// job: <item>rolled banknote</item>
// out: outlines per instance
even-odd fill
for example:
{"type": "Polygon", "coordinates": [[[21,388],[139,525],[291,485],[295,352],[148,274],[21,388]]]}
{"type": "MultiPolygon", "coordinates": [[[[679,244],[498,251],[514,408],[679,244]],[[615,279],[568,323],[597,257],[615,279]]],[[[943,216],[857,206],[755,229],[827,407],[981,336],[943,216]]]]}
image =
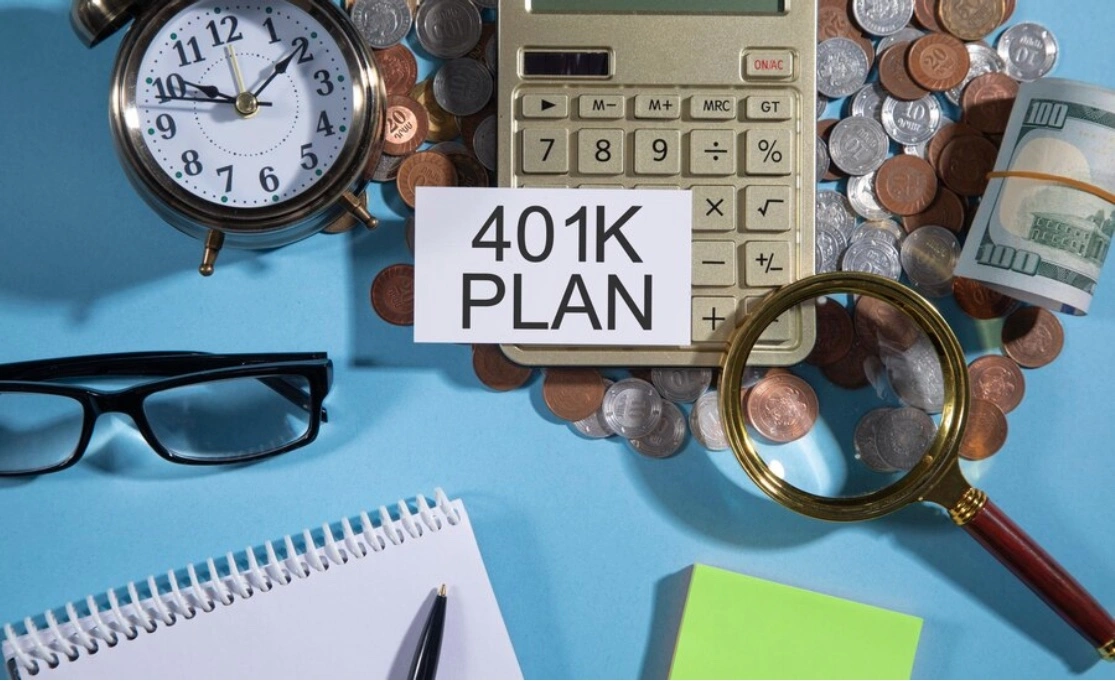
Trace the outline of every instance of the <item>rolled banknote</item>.
{"type": "Polygon", "coordinates": [[[982,282],[1010,296],[1057,311],[1086,315],[1115,235],[1115,91],[1064,79],[1046,79],[1021,85],[990,182],[971,228],[955,274],[982,282]]]}

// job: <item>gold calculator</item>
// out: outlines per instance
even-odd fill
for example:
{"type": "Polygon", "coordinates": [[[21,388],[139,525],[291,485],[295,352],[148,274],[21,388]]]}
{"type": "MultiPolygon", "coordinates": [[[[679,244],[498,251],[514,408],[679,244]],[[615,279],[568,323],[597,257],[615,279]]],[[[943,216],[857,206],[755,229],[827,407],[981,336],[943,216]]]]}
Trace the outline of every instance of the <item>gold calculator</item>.
{"type": "MultiPolygon", "coordinates": [[[[691,189],[693,197],[692,344],[682,347],[589,347],[509,345],[502,348],[511,359],[526,365],[653,366],[717,366],[739,321],[768,291],[814,273],[815,136],[816,0],[502,0],[499,15],[499,185],[506,187],[554,188],[561,187],[691,189]]],[[[799,362],[811,351],[816,335],[814,309],[805,307],[786,313],[768,328],[756,350],[758,364],[787,365],[799,362]]]]}

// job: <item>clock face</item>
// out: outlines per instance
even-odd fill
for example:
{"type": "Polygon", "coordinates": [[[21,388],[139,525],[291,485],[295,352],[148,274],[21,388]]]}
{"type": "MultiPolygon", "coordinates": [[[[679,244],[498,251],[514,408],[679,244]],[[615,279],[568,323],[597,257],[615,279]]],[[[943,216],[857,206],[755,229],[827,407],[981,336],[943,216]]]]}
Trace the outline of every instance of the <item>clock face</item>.
{"type": "Polygon", "coordinates": [[[191,4],[168,20],[151,40],[140,62],[135,85],[135,105],[139,128],[151,158],[172,182],[199,199],[230,208],[260,208],[279,204],[304,193],[325,177],[338,161],[353,126],[353,80],[344,53],[333,34],[310,14],[282,0],[243,0],[232,3],[207,0],[191,4]]]}

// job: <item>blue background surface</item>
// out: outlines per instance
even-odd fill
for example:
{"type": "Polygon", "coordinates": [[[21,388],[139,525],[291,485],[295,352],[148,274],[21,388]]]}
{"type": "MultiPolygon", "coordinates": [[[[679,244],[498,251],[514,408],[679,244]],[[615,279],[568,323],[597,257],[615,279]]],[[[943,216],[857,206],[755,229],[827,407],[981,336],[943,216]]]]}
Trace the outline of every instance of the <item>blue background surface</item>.
{"type": "MultiPolygon", "coordinates": [[[[107,86],[119,36],[89,52],[72,35],[62,0],[0,0],[0,361],[117,351],[183,349],[229,352],[327,350],[336,362],[335,388],[327,403],[333,418],[314,445],[273,461],[237,469],[195,469],[162,462],[132,430],[102,419],[103,445],[68,471],[36,479],[0,482],[0,624],[212,556],[443,487],[466,502],[524,672],[531,677],[661,677],[667,670],[684,593],[683,569],[697,561],[921,616],[926,621],[914,671],[917,677],[1114,677],[1115,666],[1100,664],[1091,648],[943,516],[924,506],[860,526],[835,526],[797,516],[758,495],[728,453],[708,453],[692,442],[671,461],[647,461],[616,441],[586,442],[549,414],[540,398],[540,375],[525,390],[497,395],[477,383],[466,346],[415,346],[408,330],[382,324],[368,306],[368,286],[382,266],[408,261],[401,219],[388,219],[379,232],[311,239],[273,253],[223,252],[215,277],[204,281],[195,273],[202,246],[162,223],[132,191],[113,153],[107,121],[107,86]]],[[[1004,452],[977,471],[980,485],[1110,608],[1115,608],[1115,542],[1111,541],[1115,376],[1111,357],[1115,294],[1106,280],[1087,319],[1066,319],[1067,349],[1054,366],[1027,374],[1029,397],[1010,417],[1011,436],[1004,452]]],[[[1115,87],[1109,60],[1115,17],[1103,0],[1020,0],[1014,20],[1039,20],[1057,33],[1063,54],[1054,75],[1115,87]]],[[[945,309],[973,355],[992,349],[997,328],[965,320],[949,302],[945,309]]],[[[396,198],[375,199],[381,217],[402,208],[396,198]]]]}

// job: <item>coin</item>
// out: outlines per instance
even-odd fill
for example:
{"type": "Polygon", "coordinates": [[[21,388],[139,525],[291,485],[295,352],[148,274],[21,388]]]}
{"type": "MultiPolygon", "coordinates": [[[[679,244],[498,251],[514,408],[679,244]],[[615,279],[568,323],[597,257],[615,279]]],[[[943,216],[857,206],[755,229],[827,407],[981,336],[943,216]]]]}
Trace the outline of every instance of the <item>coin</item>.
{"type": "Polygon", "coordinates": [[[480,63],[472,59],[459,58],[447,61],[439,68],[433,82],[433,93],[436,100],[446,112],[459,116],[471,115],[483,109],[491,97],[493,90],[493,80],[490,72],[480,63]]]}
{"type": "Polygon", "coordinates": [[[1057,62],[1059,49],[1056,39],[1048,29],[1038,23],[1026,22],[1013,26],[1002,33],[996,44],[998,54],[1003,60],[1005,73],[1016,80],[1023,82],[1031,82],[1039,79],[1051,72],[1057,62]]]}
{"type": "Polygon", "coordinates": [[[861,296],[855,305],[854,326],[858,342],[868,354],[878,354],[882,347],[898,352],[904,352],[912,348],[917,342],[920,336],[920,330],[916,322],[897,308],[886,302],[870,296],[861,296]]]}
{"type": "Polygon", "coordinates": [[[982,132],[990,134],[1000,134],[1005,131],[1019,90],[1018,82],[1004,73],[986,73],[972,80],[964,90],[961,101],[965,121],[982,132]]]}
{"type": "Polygon", "coordinates": [[[482,120],[472,136],[472,145],[477,158],[484,167],[493,172],[497,170],[497,152],[496,148],[498,132],[497,127],[497,117],[493,114],[482,120]]]}
{"type": "Polygon", "coordinates": [[[405,156],[415,151],[426,139],[429,124],[427,112],[420,104],[407,96],[394,95],[387,98],[387,112],[384,136],[384,152],[394,156],[405,156]]]}
{"type": "Polygon", "coordinates": [[[822,373],[829,381],[838,386],[846,389],[853,390],[866,387],[869,383],[865,369],[866,360],[872,355],[855,339],[851,348],[845,356],[833,363],[821,368],[822,373]]]}
{"type": "Polygon", "coordinates": [[[941,26],[937,17],[938,0],[915,0],[915,16],[918,22],[925,28],[936,33],[941,33],[945,30],[941,26]]]}
{"type": "Polygon", "coordinates": [[[486,386],[497,391],[510,391],[523,386],[531,378],[532,370],[514,363],[507,358],[498,345],[490,344],[477,344],[472,346],[472,360],[474,371],[478,379],[486,386]]]}
{"type": "Polygon", "coordinates": [[[931,297],[942,297],[952,292],[952,280],[961,252],[961,246],[955,234],[947,229],[937,225],[926,225],[916,230],[904,241],[901,251],[902,264],[909,280],[918,290],[931,297]]]}
{"type": "MultiPolygon", "coordinates": [[[[583,435],[593,439],[603,439],[616,435],[604,419],[602,407],[586,418],[571,423],[571,427],[583,435]]],[[[611,386],[614,382],[606,378],[604,379],[605,389],[611,386]]]]}
{"type": "Polygon", "coordinates": [[[930,93],[912,80],[907,67],[907,56],[911,43],[907,42],[896,44],[886,49],[879,58],[879,79],[885,90],[895,98],[907,101],[919,100],[930,93]]]}
{"type": "Polygon", "coordinates": [[[842,120],[833,127],[829,143],[829,152],[834,164],[842,170],[851,175],[864,175],[875,170],[883,163],[889,151],[889,143],[886,133],[878,122],[865,117],[851,117],[842,120]]]}
{"type": "Polygon", "coordinates": [[[941,25],[947,32],[964,41],[980,40],[995,30],[1003,21],[1005,14],[1005,0],[940,0],[938,14],[941,25]]]}
{"type": "Polygon", "coordinates": [[[489,172],[466,150],[466,153],[453,153],[445,154],[453,164],[457,173],[458,181],[457,186],[464,187],[490,187],[489,172]]]}
{"type": "Polygon", "coordinates": [[[823,176],[827,173],[831,163],[828,153],[827,144],[818,136],[816,145],[815,162],[815,177],[818,182],[822,180],[823,176]]]}
{"type": "Polygon", "coordinates": [[[414,267],[408,264],[396,264],[383,269],[374,279],[370,292],[372,308],[387,323],[398,326],[412,326],[414,321],[414,267]]]}
{"type": "Polygon", "coordinates": [[[865,239],[850,245],[844,254],[841,263],[841,271],[862,272],[871,273],[898,281],[902,273],[899,252],[894,245],[874,239],[865,239]]]}
{"type": "Polygon", "coordinates": [[[598,370],[581,368],[549,368],[545,372],[542,388],[543,400],[552,413],[560,419],[572,422],[587,418],[600,408],[605,394],[604,381],[598,370]]]}
{"type": "Polygon", "coordinates": [[[386,90],[388,95],[408,95],[417,83],[417,63],[414,55],[405,45],[395,45],[384,50],[375,50],[374,57],[384,82],[386,90]]]}
{"type": "Polygon", "coordinates": [[[411,92],[411,97],[420,103],[427,111],[429,118],[429,130],[426,141],[435,142],[444,142],[454,140],[461,134],[456,117],[442,109],[433,96],[431,79],[417,84],[411,92]]]}
{"type": "Polygon", "coordinates": [[[605,391],[603,403],[603,415],[608,425],[618,434],[629,439],[642,437],[652,432],[660,419],[665,404],[656,389],[648,382],[635,378],[629,378],[617,382],[605,391]]]}
{"type": "Polygon", "coordinates": [[[838,192],[830,190],[817,191],[815,209],[816,225],[829,225],[845,236],[845,240],[849,239],[856,224],[856,219],[847,198],[838,192]]]}
{"type": "Polygon", "coordinates": [[[962,197],[975,197],[982,196],[988,184],[988,174],[993,171],[998,151],[993,143],[982,137],[962,137],[951,140],[942,151],[939,166],[939,173],[946,186],[962,197]]]}
{"type": "Polygon", "coordinates": [[[943,227],[951,231],[955,234],[959,234],[965,225],[966,214],[964,204],[957,194],[946,187],[939,186],[937,195],[933,203],[924,211],[912,216],[903,217],[903,225],[907,232],[911,233],[923,226],[934,225],[943,227]]]}
{"type": "Polygon", "coordinates": [[[860,116],[874,119],[881,122],[882,107],[887,94],[879,83],[869,83],[859,90],[854,96],[851,103],[851,116],[860,116]]]}
{"type": "Polygon", "coordinates": [[[938,132],[930,141],[927,148],[927,160],[940,172],[940,158],[944,148],[954,139],[958,137],[969,136],[981,137],[982,133],[966,123],[951,123],[942,126],[938,132]]]}
{"type": "Polygon", "coordinates": [[[816,305],[816,330],[817,340],[811,353],[806,357],[805,362],[820,367],[831,365],[841,359],[850,351],[855,338],[855,331],[851,317],[844,306],[834,300],[825,298],[816,305]]]}
{"type": "Polygon", "coordinates": [[[1007,438],[1008,430],[1007,419],[998,406],[988,400],[974,399],[969,403],[968,421],[959,446],[959,456],[969,460],[984,460],[1001,450],[1007,438]]]}
{"type": "Polygon", "coordinates": [[[1012,359],[1024,368],[1040,368],[1053,362],[1063,350],[1065,340],[1063,327],[1055,315],[1044,308],[1036,307],[1027,307],[1012,313],[1005,321],[1001,335],[1004,352],[1012,359]]]}
{"type": "Polygon", "coordinates": [[[406,0],[356,0],[351,11],[351,21],[361,36],[370,47],[380,49],[388,48],[400,42],[408,34],[413,22],[413,16],[406,0]]]}
{"type": "Polygon", "coordinates": [[[464,56],[478,44],[481,35],[482,25],[480,13],[477,7],[468,0],[423,0],[419,6],[415,20],[417,36],[423,48],[432,56],[443,59],[453,59],[464,56]]]}
{"type": "Polygon", "coordinates": [[[399,170],[396,182],[400,196],[407,205],[414,209],[415,205],[417,187],[422,186],[451,187],[456,185],[457,178],[455,169],[451,161],[440,154],[432,152],[420,152],[409,157],[404,161],[399,170]]]}
{"type": "Polygon", "coordinates": [[[1001,72],[1005,69],[1005,64],[997,52],[986,45],[981,43],[969,43],[965,46],[969,56],[970,67],[968,72],[960,84],[945,93],[947,99],[956,106],[960,105],[963,92],[970,81],[983,74],[1001,72]]]}
{"type": "Polygon", "coordinates": [[[831,38],[842,37],[851,39],[859,35],[858,31],[852,24],[850,15],[846,7],[831,5],[823,5],[818,8],[818,42],[823,42],[831,38]]]}
{"type": "Polygon", "coordinates": [[[840,260],[848,245],[848,240],[843,234],[829,225],[818,223],[815,234],[815,246],[816,260],[815,269],[818,274],[823,273],[839,271],[840,267],[840,260]]]}
{"type": "Polygon", "coordinates": [[[824,41],[817,47],[817,89],[826,96],[836,99],[851,95],[865,84],[870,67],[868,56],[857,42],[844,37],[835,37],[824,41]]]}
{"type": "Polygon", "coordinates": [[[880,40],[876,49],[876,53],[880,54],[890,47],[899,43],[911,42],[927,34],[923,31],[911,26],[907,26],[895,33],[885,37],[880,40]]]}
{"type": "Polygon", "coordinates": [[[683,445],[688,431],[685,417],[677,406],[671,402],[664,402],[662,406],[662,413],[653,430],[646,435],[628,440],[630,446],[637,452],[648,457],[658,459],[668,458],[678,453],[683,445]]]}
{"type": "Polygon", "coordinates": [[[828,145],[832,129],[839,121],[839,119],[820,119],[817,124],[817,135],[824,144],[829,157],[829,167],[822,177],[817,180],[833,181],[845,176],[843,172],[832,162],[828,145]]]}
{"type": "Polygon", "coordinates": [[[694,437],[702,446],[711,451],[723,451],[729,449],[729,443],[725,435],[719,409],[719,395],[716,390],[712,390],[702,395],[696,402],[690,414],[689,421],[691,431],[694,437]]]}
{"type": "Polygon", "coordinates": [[[746,408],[749,420],[759,434],[771,442],[782,443],[792,442],[803,437],[811,430],[817,419],[819,410],[816,394],[811,386],[800,378],[792,374],[769,375],[751,389],[746,408]]]}
{"type": "Polygon", "coordinates": [[[907,145],[917,145],[929,141],[941,127],[942,113],[940,105],[934,96],[928,95],[918,100],[901,100],[888,96],[884,101],[881,117],[883,128],[889,137],[900,144],[907,145]]]}
{"type": "Polygon", "coordinates": [[[1025,394],[1025,379],[1017,363],[1008,357],[996,355],[987,355],[977,359],[968,366],[972,396],[977,399],[987,400],[995,404],[1006,414],[1014,410],[1021,402],[1025,394]]]}
{"type": "Polygon", "coordinates": [[[943,92],[959,85],[964,79],[970,68],[970,56],[963,42],[949,35],[937,33],[922,37],[913,42],[908,53],[908,69],[913,80],[922,87],[933,92],[943,92]]]}
{"type": "Polygon", "coordinates": [[[978,320],[987,320],[1005,317],[1018,307],[1019,303],[1014,299],[990,288],[974,280],[959,277],[953,280],[953,294],[960,308],[971,317],[978,320]]]}
{"type": "Polygon", "coordinates": [[[881,346],[881,356],[889,382],[898,398],[903,404],[933,414],[939,413],[944,409],[945,391],[943,371],[935,348],[927,336],[919,329],[917,341],[907,350],[901,351],[885,346],[881,346]]]}
{"type": "Polygon", "coordinates": [[[864,239],[876,239],[895,247],[899,248],[906,235],[895,221],[888,219],[867,221],[859,225],[853,233],[850,243],[855,243],[864,239]]]}
{"type": "Polygon", "coordinates": [[[902,216],[908,216],[923,212],[929,208],[937,194],[938,184],[936,173],[928,162],[918,157],[907,155],[900,155],[889,158],[878,170],[875,181],[876,194],[881,205],[890,212],[902,216]]]}
{"type": "Polygon", "coordinates": [[[935,435],[936,427],[931,417],[924,411],[911,407],[888,410],[877,422],[875,439],[878,453],[891,469],[897,471],[909,471],[923,459],[935,435]]]}
{"type": "Polygon", "coordinates": [[[882,207],[876,194],[875,185],[876,174],[874,171],[863,176],[850,177],[847,186],[848,200],[856,214],[868,220],[880,220],[889,219],[892,214],[882,207]]]}
{"type": "Polygon", "coordinates": [[[675,402],[689,403],[693,402],[709,388],[712,378],[712,370],[705,368],[656,368],[651,371],[652,384],[656,387],[663,398],[675,402]]]}
{"type": "Polygon", "coordinates": [[[914,0],[891,0],[887,2],[879,2],[875,0],[853,0],[852,5],[853,16],[860,27],[868,33],[877,36],[886,36],[897,32],[906,26],[914,16],[914,0]]]}
{"type": "Polygon", "coordinates": [[[873,471],[883,473],[891,473],[897,470],[882,457],[877,446],[877,436],[879,424],[882,418],[893,410],[890,408],[878,408],[864,414],[857,424],[853,437],[855,457],[868,468],[873,471]]]}

